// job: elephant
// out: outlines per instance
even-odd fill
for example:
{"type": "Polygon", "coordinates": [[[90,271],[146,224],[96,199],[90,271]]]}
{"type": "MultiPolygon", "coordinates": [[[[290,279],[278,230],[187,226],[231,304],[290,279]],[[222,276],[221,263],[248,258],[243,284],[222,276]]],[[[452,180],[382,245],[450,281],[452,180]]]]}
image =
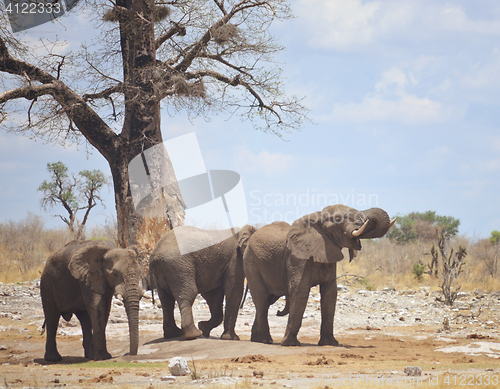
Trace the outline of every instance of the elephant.
{"type": "Polygon", "coordinates": [[[106,346],[105,330],[110,312],[113,294],[122,296],[128,318],[130,342],[130,355],[137,355],[139,338],[139,302],[143,294],[139,281],[141,274],[141,269],[137,259],[137,252],[133,249],[116,248],[115,244],[108,241],[92,240],[88,241],[71,241],[48,258],[41,276],[40,288],[46,328],[46,349],[44,357],[46,361],[56,362],[62,359],[56,347],[56,336],[60,315],[68,322],[74,313],[79,320],[82,328],[84,354],[86,358],[93,360],[103,360],[111,358],[106,346]]]}
{"type": "Polygon", "coordinates": [[[394,223],[384,210],[375,207],[362,212],[342,204],[329,206],[320,211],[305,216],[294,221],[292,225],[285,222],[275,222],[261,228],[249,239],[243,260],[244,271],[256,310],[255,317],[251,332],[251,342],[272,343],[268,320],[268,309],[280,296],[286,296],[286,306],[278,315],[289,314],[286,330],[280,345],[287,346],[301,346],[297,338],[307,303],[310,288],[319,284],[321,297],[321,324],[319,345],[339,345],[333,334],[333,325],[337,295],[336,262],[343,259],[342,248],[348,248],[351,260],[361,248],[360,239],[368,239],[382,237],[394,223]]]}
{"type": "Polygon", "coordinates": [[[178,227],[164,235],[156,245],[150,256],[150,270],[154,277],[163,312],[163,333],[165,339],[183,336],[185,340],[194,339],[202,335],[209,337],[211,330],[221,324],[224,318],[224,329],[221,339],[232,340],[240,340],[234,330],[244,287],[244,277],[242,259],[248,240],[256,230],[253,226],[247,225],[238,231],[222,230],[205,230],[190,226],[178,227]],[[201,294],[209,306],[211,317],[208,321],[200,321],[197,329],[194,323],[192,307],[197,294],[201,294]],[[181,254],[178,244],[178,239],[188,245],[200,242],[219,242],[198,250],[181,254]],[[173,313],[176,300],[181,314],[181,329],[176,325],[173,313]],[[224,295],[226,299],[225,313],[223,309],[224,295]]]}

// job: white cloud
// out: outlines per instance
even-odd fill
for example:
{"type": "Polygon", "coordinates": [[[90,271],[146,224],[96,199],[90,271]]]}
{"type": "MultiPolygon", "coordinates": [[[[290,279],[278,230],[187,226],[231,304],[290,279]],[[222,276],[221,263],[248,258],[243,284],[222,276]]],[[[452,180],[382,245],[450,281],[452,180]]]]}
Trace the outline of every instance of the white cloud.
{"type": "Polygon", "coordinates": [[[366,97],[363,101],[359,103],[337,104],[333,107],[332,114],[328,116],[329,120],[358,123],[370,121],[374,122],[389,121],[408,124],[429,123],[435,123],[444,122],[456,118],[456,110],[441,103],[427,98],[420,98],[416,96],[408,95],[403,95],[399,99],[393,100],[385,99],[379,95],[372,95],[366,97]]]}
{"type": "Polygon", "coordinates": [[[250,174],[262,175],[271,178],[275,178],[289,171],[293,161],[293,157],[290,155],[285,155],[279,152],[273,153],[263,149],[259,154],[255,154],[246,148],[242,148],[237,154],[236,161],[237,170],[240,170],[250,174]]]}
{"type": "Polygon", "coordinates": [[[462,76],[460,83],[466,89],[480,90],[489,89],[493,89],[497,91],[500,84],[500,54],[498,48],[494,48],[492,54],[487,59],[470,66],[466,75],[462,76]]]}
{"type": "MultiPolygon", "coordinates": [[[[388,121],[407,124],[428,123],[441,123],[462,117],[465,112],[463,107],[454,107],[432,99],[429,95],[432,91],[420,90],[410,94],[406,90],[414,88],[420,82],[412,71],[396,66],[381,74],[380,80],[375,83],[373,92],[368,93],[361,102],[338,103],[333,106],[332,113],[325,119],[330,120],[354,123],[388,121]]],[[[413,65],[405,66],[414,69],[413,65]]]]}
{"type": "MultiPolygon", "coordinates": [[[[382,80],[376,83],[375,89],[380,92],[385,92],[391,87],[395,84],[395,89],[394,93],[400,96],[404,95],[404,89],[408,81],[407,77],[403,70],[395,67],[386,72],[382,73],[382,80]]],[[[412,83],[416,83],[416,81],[412,75],[412,83]]]]}
{"type": "Polygon", "coordinates": [[[386,41],[400,42],[409,36],[414,40],[423,42],[449,39],[444,33],[456,33],[474,35],[500,35],[500,20],[487,20],[470,17],[462,6],[447,2],[437,3],[431,0],[382,0],[372,1],[350,0],[299,0],[298,4],[294,7],[302,22],[309,25],[306,29],[311,46],[325,49],[350,50],[386,41]]]}
{"type": "Polygon", "coordinates": [[[359,0],[300,0],[296,7],[298,15],[303,16],[305,21],[313,26],[310,30],[312,34],[311,39],[312,45],[316,47],[331,48],[345,48],[355,45],[364,45],[371,41],[373,33],[373,24],[372,20],[375,12],[380,6],[380,2],[371,2],[364,4],[359,0]]]}

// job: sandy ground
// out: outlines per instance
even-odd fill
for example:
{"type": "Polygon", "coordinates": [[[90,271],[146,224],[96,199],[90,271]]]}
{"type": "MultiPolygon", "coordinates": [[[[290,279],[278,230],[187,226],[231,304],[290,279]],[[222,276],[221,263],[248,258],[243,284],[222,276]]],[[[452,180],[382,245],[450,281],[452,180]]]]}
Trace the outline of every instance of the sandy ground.
{"type": "MultiPolygon", "coordinates": [[[[340,297],[335,329],[339,347],[317,347],[319,336],[319,313],[316,294],[312,293],[299,335],[302,347],[280,347],[280,342],[288,317],[277,317],[274,312],[283,306],[282,300],[270,308],[270,325],[275,344],[267,345],[249,342],[254,307],[249,299],[239,316],[237,326],[241,341],[219,341],[222,327],[215,329],[211,337],[187,341],[181,339],[167,340],[162,339],[161,310],[146,299],[141,302],[140,347],[138,356],[128,356],[128,333],[124,310],[116,301],[107,329],[108,349],[115,358],[102,362],[88,362],[83,356],[80,327],[74,318],[68,323],[63,322],[57,339],[59,351],[64,357],[62,363],[50,364],[43,360],[45,337],[40,335],[39,328],[44,320],[35,282],[20,286],[3,285],[0,289],[0,385],[7,387],[132,387],[211,386],[322,387],[397,387],[410,385],[424,387],[500,387],[500,300],[498,296],[477,294],[464,295],[457,307],[450,309],[435,303],[435,296],[425,291],[400,292],[396,291],[374,292],[345,290],[340,297]],[[191,374],[169,380],[168,360],[177,356],[184,357],[189,363],[191,374]],[[422,368],[422,376],[408,376],[404,371],[409,365],[422,368]],[[449,328],[443,325],[443,318],[448,318],[449,328]],[[387,305],[388,300],[396,306],[387,305]]],[[[208,308],[200,298],[193,309],[197,321],[208,318],[208,308]]]]}

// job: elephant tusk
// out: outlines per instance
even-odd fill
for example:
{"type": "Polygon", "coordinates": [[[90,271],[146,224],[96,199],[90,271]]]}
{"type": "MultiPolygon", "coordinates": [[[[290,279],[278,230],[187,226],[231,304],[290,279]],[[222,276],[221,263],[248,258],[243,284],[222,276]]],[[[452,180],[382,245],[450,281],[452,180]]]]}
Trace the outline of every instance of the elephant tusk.
{"type": "Polygon", "coordinates": [[[357,237],[361,235],[364,231],[369,221],[370,220],[366,220],[366,221],[359,229],[352,232],[352,236],[355,237],[357,237]]]}
{"type": "Polygon", "coordinates": [[[397,219],[398,218],[394,218],[390,223],[389,229],[394,225],[397,219]]]}

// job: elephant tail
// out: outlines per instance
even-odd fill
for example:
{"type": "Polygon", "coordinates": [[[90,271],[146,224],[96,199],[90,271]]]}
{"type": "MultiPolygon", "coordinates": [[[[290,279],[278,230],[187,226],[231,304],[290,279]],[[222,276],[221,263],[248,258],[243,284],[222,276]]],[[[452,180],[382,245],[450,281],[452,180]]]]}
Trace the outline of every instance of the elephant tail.
{"type": "Polygon", "coordinates": [[[244,301],[245,302],[249,287],[248,288],[248,284],[247,282],[244,294],[242,300],[240,304],[240,309],[242,309],[244,305],[244,301]]]}
{"type": "Polygon", "coordinates": [[[151,292],[152,300],[153,307],[155,304],[155,298],[154,296],[155,282],[153,273],[150,268],[149,273],[149,280],[151,292]]]}
{"type": "Polygon", "coordinates": [[[285,302],[286,304],[283,310],[280,311],[279,309],[277,312],[277,316],[284,316],[288,314],[289,312],[290,307],[289,298],[290,297],[286,296],[286,300],[285,302]]]}

